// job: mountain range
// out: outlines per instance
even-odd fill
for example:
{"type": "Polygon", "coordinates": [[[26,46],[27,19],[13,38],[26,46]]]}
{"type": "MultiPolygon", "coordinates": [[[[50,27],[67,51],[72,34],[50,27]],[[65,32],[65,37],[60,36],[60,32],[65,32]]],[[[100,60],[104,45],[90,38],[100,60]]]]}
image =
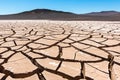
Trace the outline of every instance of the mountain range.
{"type": "Polygon", "coordinates": [[[96,21],[120,21],[120,12],[114,11],[108,11],[94,12],[83,14],[77,14],[69,12],[59,11],[47,9],[33,9],[35,10],[21,12],[21,13],[6,15],[0,15],[0,19],[3,20],[11,20],[15,19],[26,20],[31,20],[29,19],[36,20],[81,20],[96,21]]]}

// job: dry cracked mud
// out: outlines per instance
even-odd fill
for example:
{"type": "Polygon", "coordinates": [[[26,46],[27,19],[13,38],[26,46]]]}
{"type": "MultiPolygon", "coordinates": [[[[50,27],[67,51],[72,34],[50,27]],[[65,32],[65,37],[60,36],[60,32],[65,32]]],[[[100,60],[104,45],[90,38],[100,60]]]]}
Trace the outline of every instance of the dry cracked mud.
{"type": "Polygon", "coordinates": [[[120,22],[114,22],[86,21],[63,21],[31,20],[9,20],[7,21],[0,21],[0,80],[82,80],[81,77],[81,72],[82,68],[81,63],[82,65],[84,61],[85,71],[85,76],[86,80],[110,80],[110,78],[108,68],[109,62],[108,57],[111,53],[114,57],[114,65],[113,67],[116,80],[120,80],[120,22]]]}

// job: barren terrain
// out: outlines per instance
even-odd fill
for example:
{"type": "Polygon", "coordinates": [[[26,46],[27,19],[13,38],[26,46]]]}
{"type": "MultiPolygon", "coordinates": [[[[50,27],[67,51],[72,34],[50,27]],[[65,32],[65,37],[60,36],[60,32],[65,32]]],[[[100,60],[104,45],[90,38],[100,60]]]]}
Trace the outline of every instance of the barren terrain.
{"type": "Polygon", "coordinates": [[[112,74],[112,79],[114,76],[115,80],[120,80],[120,22],[101,21],[60,21],[38,20],[10,20],[6,21],[2,20],[0,22],[0,80],[79,80],[82,78],[86,78],[86,80],[110,80],[111,76],[109,75],[112,74]],[[113,61],[115,65],[111,64],[113,62],[108,59],[108,55],[112,55],[114,57],[113,61]],[[109,65],[113,66],[111,73],[110,74],[109,65]]]}

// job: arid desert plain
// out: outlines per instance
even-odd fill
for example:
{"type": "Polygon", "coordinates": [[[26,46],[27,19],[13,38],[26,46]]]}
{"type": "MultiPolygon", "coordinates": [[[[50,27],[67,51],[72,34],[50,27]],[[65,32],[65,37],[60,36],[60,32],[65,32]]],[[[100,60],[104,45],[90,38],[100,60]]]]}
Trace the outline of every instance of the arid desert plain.
{"type": "Polygon", "coordinates": [[[1,20],[0,23],[0,80],[120,80],[120,22],[114,21],[62,21],[40,20],[1,20]]]}

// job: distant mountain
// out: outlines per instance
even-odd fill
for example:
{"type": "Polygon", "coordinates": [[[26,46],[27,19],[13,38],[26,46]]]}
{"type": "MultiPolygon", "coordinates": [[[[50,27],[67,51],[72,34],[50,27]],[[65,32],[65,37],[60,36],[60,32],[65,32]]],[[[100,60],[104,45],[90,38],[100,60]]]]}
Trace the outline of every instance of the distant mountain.
{"type": "Polygon", "coordinates": [[[120,12],[114,11],[100,11],[102,12],[97,12],[87,13],[87,15],[91,15],[100,16],[111,16],[120,15],[120,12]]]}
{"type": "Polygon", "coordinates": [[[36,10],[27,11],[16,14],[6,15],[0,15],[0,19],[2,20],[6,20],[10,19],[9,20],[13,19],[28,20],[32,19],[33,20],[39,20],[37,19],[46,20],[87,20],[92,21],[90,20],[99,21],[120,21],[120,12],[114,11],[109,11],[95,12],[84,14],[77,14],[69,12],[58,11],[54,10],[44,9],[34,9],[36,10]]]}
{"type": "Polygon", "coordinates": [[[8,15],[2,15],[1,14],[0,19],[49,19],[52,20],[50,19],[55,20],[59,20],[70,19],[74,17],[74,16],[78,16],[76,14],[68,12],[59,11],[46,9],[34,9],[36,10],[27,11],[16,14],[8,15]]]}
{"type": "Polygon", "coordinates": [[[35,10],[27,11],[20,13],[21,14],[43,14],[48,13],[46,14],[51,13],[63,13],[72,14],[74,13],[60,11],[53,10],[47,9],[33,9],[35,10]]]}

